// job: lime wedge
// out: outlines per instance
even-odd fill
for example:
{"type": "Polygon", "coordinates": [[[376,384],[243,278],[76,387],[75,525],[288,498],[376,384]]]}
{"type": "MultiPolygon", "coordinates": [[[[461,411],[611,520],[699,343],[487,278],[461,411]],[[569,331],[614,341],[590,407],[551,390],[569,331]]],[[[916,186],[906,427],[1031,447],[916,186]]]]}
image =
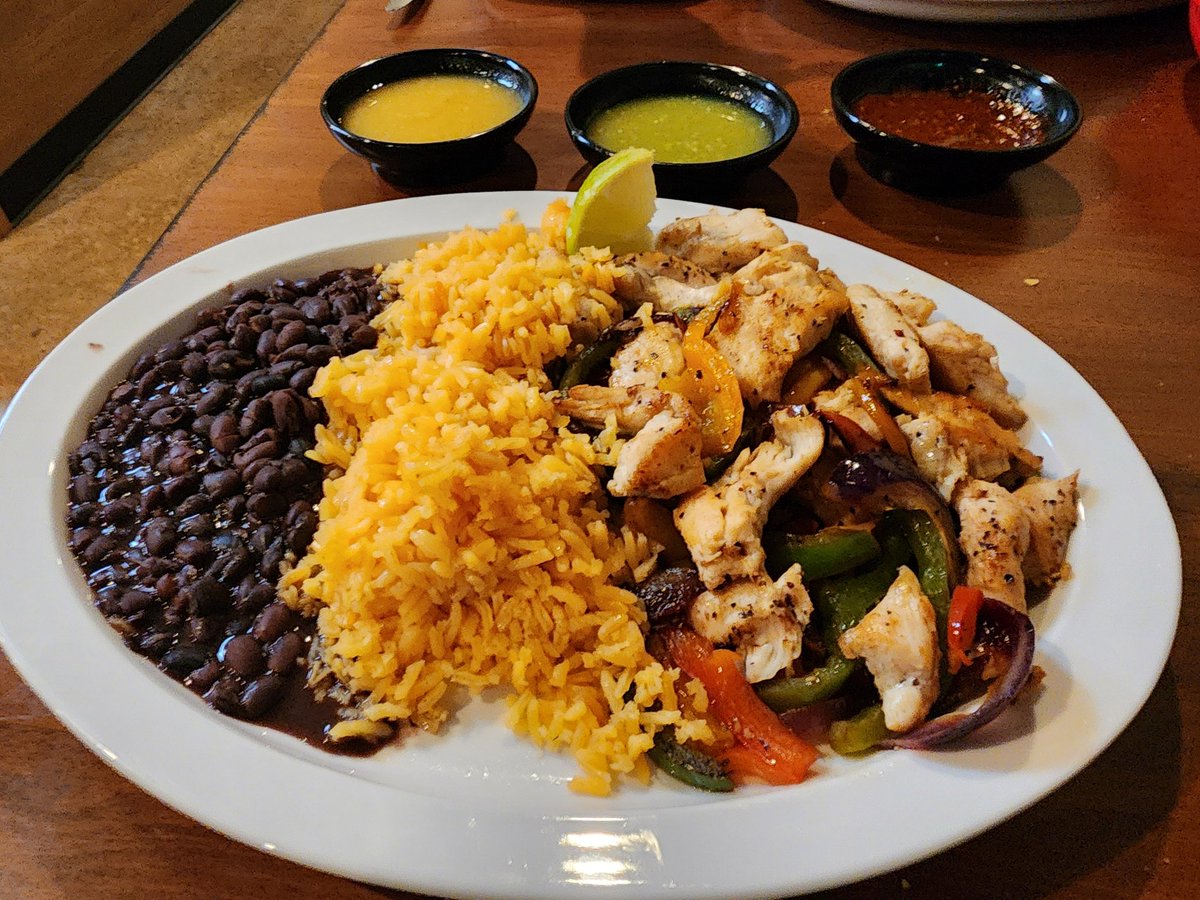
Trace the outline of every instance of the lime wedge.
{"type": "Polygon", "coordinates": [[[581,186],[571,209],[566,228],[567,251],[574,254],[582,247],[608,247],[615,254],[647,250],[652,244],[652,236],[648,225],[655,211],[656,190],[652,168],[653,152],[644,149],[630,147],[615,154],[602,162],[591,171],[581,186]]]}

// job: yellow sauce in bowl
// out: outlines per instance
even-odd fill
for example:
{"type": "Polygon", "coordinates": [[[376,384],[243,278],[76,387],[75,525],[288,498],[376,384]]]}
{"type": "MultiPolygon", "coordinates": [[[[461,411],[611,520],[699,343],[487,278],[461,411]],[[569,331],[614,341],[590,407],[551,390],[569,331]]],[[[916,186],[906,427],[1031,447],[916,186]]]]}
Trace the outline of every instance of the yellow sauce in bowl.
{"type": "Polygon", "coordinates": [[[751,109],[735,102],[711,96],[689,95],[669,95],[634,99],[616,105],[598,114],[588,126],[587,135],[592,141],[614,152],[630,147],[643,147],[654,151],[656,162],[675,163],[693,163],[712,162],[740,157],[764,148],[771,143],[772,133],[768,123],[751,109]]]}
{"type": "Polygon", "coordinates": [[[396,143],[426,143],[463,138],[486,131],[504,122],[519,112],[522,103],[520,95],[514,90],[489,78],[467,75],[438,74],[409,78],[376,88],[353,102],[340,120],[345,129],[366,138],[396,143]]]}

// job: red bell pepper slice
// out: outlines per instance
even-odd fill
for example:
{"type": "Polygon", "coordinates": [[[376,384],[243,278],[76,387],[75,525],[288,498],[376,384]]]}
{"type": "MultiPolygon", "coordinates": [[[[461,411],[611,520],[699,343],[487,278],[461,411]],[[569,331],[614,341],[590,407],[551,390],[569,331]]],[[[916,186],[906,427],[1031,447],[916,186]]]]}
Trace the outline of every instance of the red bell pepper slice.
{"type": "Polygon", "coordinates": [[[733,651],[715,648],[707,639],[689,630],[675,627],[665,633],[667,646],[675,663],[688,675],[700,681],[707,692],[712,712],[735,738],[737,744],[725,757],[735,781],[754,776],[775,785],[794,784],[803,781],[820,754],[813,746],[788,728],[782,721],[758,696],[741,671],[741,657],[733,651]]]}
{"type": "Polygon", "coordinates": [[[952,594],[948,616],[947,631],[948,669],[952,674],[958,671],[961,666],[970,666],[972,661],[966,652],[974,642],[978,616],[984,600],[983,592],[977,588],[965,585],[957,585],[952,594]]]}

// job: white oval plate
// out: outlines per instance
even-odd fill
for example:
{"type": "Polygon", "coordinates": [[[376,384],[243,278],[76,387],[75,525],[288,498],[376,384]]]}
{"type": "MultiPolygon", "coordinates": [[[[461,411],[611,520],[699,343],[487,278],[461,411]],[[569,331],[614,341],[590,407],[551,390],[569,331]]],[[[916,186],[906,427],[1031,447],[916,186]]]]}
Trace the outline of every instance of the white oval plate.
{"type": "Polygon", "coordinates": [[[890,16],[922,20],[939,21],[995,23],[1010,22],[1073,21],[1141,12],[1173,5],[1181,5],[1185,0],[826,0],[837,5],[890,16]]]}
{"type": "MultiPolygon", "coordinates": [[[[779,223],[845,279],[919,291],[936,300],[943,314],[990,338],[1031,418],[1025,437],[1053,475],[1081,469],[1083,518],[1071,542],[1070,561],[1076,574],[1034,613],[1039,630],[1037,661],[1047,672],[1044,691],[959,748],[941,752],[882,752],[860,761],[823,763],[823,774],[799,786],[711,796],[660,779],[648,788],[626,786],[608,800],[575,796],[565,787],[575,768],[567,756],[540,753],[502,728],[499,704],[472,703],[440,737],[417,736],[366,761],[328,755],[281,734],[221,716],[126,648],[97,612],[65,542],[65,456],[80,440],[88,419],[142,348],[186,328],[196,308],[221,301],[232,287],[400,258],[425,241],[467,225],[494,227],[508,208],[535,226],[553,193],[527,192],[427,197],[348,209],[281,224],[204,251],[131,289],[93,315],[48,356],[25,384],[0,424],[0,568],[8,578],[0,599],[0,640],[13,663],[45,703],[85,744],[129,779],[173,807],[239,841],[320,869],[379,884],[447,895],[557,897],[604,892],[606,896],[740,896],[800,892],[850,882],[917,860],[962,841],[1030,805],[1087,765],[1130,722],[1155,684],[1173,640],[1181,594],[1180,556],[1173,522],[1152,473],[1118,420],[1078,373],[1039,340],[981,301],[922,271],[842,239],[794,224],[779,223]]],[[[706,207],[661,200],[655,226],[706,207]]]]}

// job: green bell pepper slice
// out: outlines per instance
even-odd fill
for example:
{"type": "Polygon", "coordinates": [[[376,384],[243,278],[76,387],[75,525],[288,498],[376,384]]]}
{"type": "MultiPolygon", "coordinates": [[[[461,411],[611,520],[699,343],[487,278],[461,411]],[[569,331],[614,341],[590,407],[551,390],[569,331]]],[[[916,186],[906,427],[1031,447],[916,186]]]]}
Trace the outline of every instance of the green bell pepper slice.
{"type": "Polygon", "coordinates": [[[673,726],[668,726],[655,733],[653,747],[647,751],[648,757],[666,774],[692,787],[711,792],[728,792],[734,790],[734,784],[719,762],[705,754],[680,744],[676,739],[673,726]]]}

